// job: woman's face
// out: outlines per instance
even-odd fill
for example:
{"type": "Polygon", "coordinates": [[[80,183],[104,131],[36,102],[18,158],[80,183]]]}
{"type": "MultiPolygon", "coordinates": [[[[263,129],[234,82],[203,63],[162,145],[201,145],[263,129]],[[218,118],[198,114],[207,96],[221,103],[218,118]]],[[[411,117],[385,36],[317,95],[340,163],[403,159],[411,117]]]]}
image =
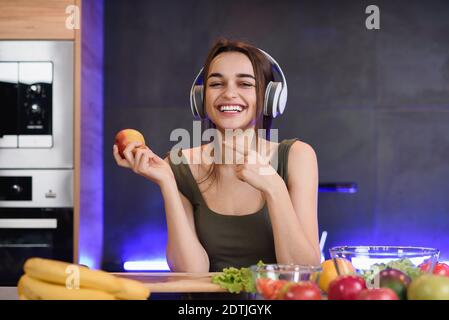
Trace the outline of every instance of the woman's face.
{"type": "Polygon", "coordinates": [[[208,76],[205,81],[206,85],[206,111],[210,119],[216,126],[218,130],[231,129],[245,129],[253,127],[255,123],[256,109],[256,84],[254,72],[251,62],[245,54],[238,52],[223,52],[215,57],[212,61],[209,70],[208,76]]]}

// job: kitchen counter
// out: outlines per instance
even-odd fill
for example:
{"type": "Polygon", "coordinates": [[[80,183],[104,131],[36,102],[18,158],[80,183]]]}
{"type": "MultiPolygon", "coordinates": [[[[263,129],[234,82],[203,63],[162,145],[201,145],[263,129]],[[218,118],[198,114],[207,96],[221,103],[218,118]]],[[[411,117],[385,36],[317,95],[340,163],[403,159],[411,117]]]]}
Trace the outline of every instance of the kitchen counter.
{"type": "Polygon", "coordinates": [[[18,300],[18,298],[17,287],[0,287],[0,300],[18,300]]]}
{"type": "MultiPolygon", "coordinates": [[[[254,298],[252,295],[247,293],[235,294],[228,293],[227,291],[216,284],[212,283],[211,278],[216,273],[178,273],[166,272],[146,273],[111,273],[115,276],[122,277],[139,281],[149,288],[151,293],[149,299],[154,300],[195,300],[199,299],[206,300],[246,300],[254,298]]],[[[0,300],[18,300],[17,287],[0,287],[0,300]]]]}
{"type": "Polygon", "coordinates": [[[164,272],[157,272],[131,273],[127,272],[125,273],[111,273],[114,275],[139,281],[149,288],[151,293],[150,298],[152,300],[166,299],[167,300],[195,300],[199,299],[206,300],[243,300],[254,299],[253,295],[247,293],[235,294],[230,293],[216,284],[212,283],[212,276],[218,273],[186,273],[164,272]]]}

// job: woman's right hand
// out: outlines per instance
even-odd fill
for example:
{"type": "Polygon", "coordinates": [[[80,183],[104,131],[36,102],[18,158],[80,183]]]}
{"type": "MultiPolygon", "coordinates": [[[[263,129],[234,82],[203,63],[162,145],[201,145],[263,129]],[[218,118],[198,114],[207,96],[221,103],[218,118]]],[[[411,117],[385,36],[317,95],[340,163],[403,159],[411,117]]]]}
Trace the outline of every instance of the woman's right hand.
{"type": "Polygon", "coordinates": [[[175,179],[173,173],[169,164],[154,153],[146,146],[143,148],[138,148],[143,144],[140,142],[130,142],[123,151],[125,158],[121,157],[118,151],[118,148],[116,144],[113,145],[113,154],[116,161],[119,166],[132,169],[136,173],[154,182],[160,186],[162,183],[167,182],[171,179],[175,179]],[[132,152],[134,148],[137,148],[135,154],[132,152]]]}

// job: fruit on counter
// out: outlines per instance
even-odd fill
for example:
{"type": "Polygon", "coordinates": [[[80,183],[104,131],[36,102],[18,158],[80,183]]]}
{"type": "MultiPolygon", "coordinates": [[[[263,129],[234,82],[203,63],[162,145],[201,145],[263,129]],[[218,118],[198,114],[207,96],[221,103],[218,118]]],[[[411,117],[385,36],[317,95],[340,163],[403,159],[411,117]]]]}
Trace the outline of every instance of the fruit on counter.
{"type": "MultiPolygon", "coordinates": [[[[432,273],[436,275],[449,276],[449,266],[445,263],[437,263],[434,268],[433,272],[432,273]]],[[[425,262],[419,266],[420,270],[421,270],[424,272],[428,272],[430,268],[431,264],[431,262],[425,262]]]]}
{"type": "Polygon", "coordinates": [[[92,270],[85,266],[73,264],[61,261],[39,258],[30,258],[25,262],[24,267],[25,274],[20,279],[18,285],[18,295],[30,299],[104,299],[108,298],[119,299],[130,299],[128,300],[140,299],[144,300],[148,298],[150,294],[150,290],[138,281],[117,277],[101,270],[92,270]]]}
{"type": "Polygon", "coordinates": [[[440,275],[428,274],[424,274],[412,281],[408,289],[407,298],[410,300],[449,300],[449,277],[444,276],[440,275]]]}
{"type": "Polygon", "coordinates": [[[419,269],[424,272],[428,272],[430,268],[431,264],[431,262],[430,261],[426,261],[419,265],[419,269]]]}
{"type": "Polygon", "coordinates": [[[384,288],[389,288],[393,290],[401,300],[405,300],[407,296],[407,289],[411,282],[411,278],[403,272],[396,269],[389,268],[382,270],[379,274],[379,287],[384,288]]]}
{"type": "Polygon", "coordinates": [[[113,294],[98,290],[82,288],[76,289],[63,286],[56,284],[50,283],[33,278],[25,274],[19,279],[18,288],[20,287],[20,292],[19,296],[21,299],[38,300],[116,300],[113,294]]]}
{"type": "MultiPolygon", "coordinates": [[[[140,142],[143,144],[138,148],[145,148],[145,141],[143,136],[139,131],[132,129],[123,129],[116,134],[115,139],[115,144],[117,145],[119,153],[122,158],[124,158],[124,156],[123,152],[127,145],[132,142],[140,142]]],[[[132,151],[134,152],[137,150],[135,149],[132,151]]]]}
{"type": "Polygon", "coordinates": [[[395,269],[401,271],[413,280],[418,277],[424,272],[418,267],[408,258],[401,258],[403,259],[394,260],[387,263],[377,263],[372,265],[369,269],[364,272],[362,276],[364,277],[367,284],[370,287],[376,286],[376,279],[381,271],[385,269],[395,269]]]}
{"type": "Polygon", "coordinates": [[[115,298],[122,300],[146,300],[150,295],[149,289],[140,282],[135,280],[117,277],[122,288],[117,292],[114,293],[115,298]]]}
{"type": "Polygon", "coordinates": [[[434,269],[433,274],[438,275],[445,276],[449,276],[449,265],[448,265],[444,263],[437,263],[434,269]]]}
{"type": "Polygon", "coordinates": [[[258,292],[262,295],[265,300],[282,300],[288,288],[292,284],[285,280],[276,280],[268,278],[259,278],[256,283],[256,287],[258,292]]]}
{"type": "Polygon", "coordinates": [[[292,284],[288,287],[287,291],[284,295],[284,300],[321,300],[321,293],[319,288],[317,284],[311,281],[302,281],[297,283],[292,284]]]}
{"type": "Polygon", "coordinates": [[[339,276],[329,284],[328,293],[328,300],[356,300],[359,293],[364,289],[366,289],[366,284],[364,278],[359,276],[353,275],[343,275],[339,276]]]}
{"type": "Polygon", "coordinates": [[[296,282],[288,281],[281,279],[259,278],[256,283],[257,291],[262,295],[265,300],[321,300],[321,292],[317,284],[311,281],[302,281],[296,282]]]}
{"type": "Polygon", "coordinates": [[[340,258],[336,258],[333,260],[331,259],[323,261],[321,265],[322,270],[319,276],[319,280],[318,284],[321,290],[328,293],[328,288],[330,283],[340,275],[352,274],[355,273],[355,269],[349,260],[344,259],[340,258]],[[339,274],[335,266],[337,264],[338,268],[339,274]]]}
{"type": "Polygon", "coordinates": [[[359,292],[357,296],[357,300],[399,300],[399,299],[396,293],[392,289],[388,288],[378,288],[374,289],[365,289],[359,292]]]}
{"type": "Polygon", "coordinates": [[[79,286],[83,288],[88,288],[102,290],[108,292],[117,292],[122,288],[116,277],[104,271],[98,270],[92,270],[85,266],[70,264],[66,262],[40,258],[29,258],[24,265],[24,270],[26,274],[36,279],[42,280],[47,282],[64,285],[65,286],[70,272],[77,272],[79,275],[79,286]],[[72,268],[76,265],[76,270],[72,268]]]}

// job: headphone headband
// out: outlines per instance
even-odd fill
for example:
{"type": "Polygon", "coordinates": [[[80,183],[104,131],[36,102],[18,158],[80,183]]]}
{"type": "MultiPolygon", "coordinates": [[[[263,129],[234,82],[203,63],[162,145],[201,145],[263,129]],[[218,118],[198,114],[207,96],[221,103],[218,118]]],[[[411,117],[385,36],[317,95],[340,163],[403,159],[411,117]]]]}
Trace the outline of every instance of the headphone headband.
{"type": "MultiPolygon", "coordinates": [[[[288,92],[287,87],[287,82],[284,74],[280,66],[274,58],[264,51],[258,48],[258,49],[269,61],[274,68],[276,72],[280,75],[281,81],[277,82],[270,81],[267,86],[264,98],[264,115],[274,118],[278,115],[284,112],[286,105],[288,92]]],[[[203,76],[204,66],[196,76],[192,85],[190,93],[190,104],[192,113],[195,118],[206,118],[205,109],[203,105],[204,83],[198,84],[199,81],[203,82],[203,76]]]]}

